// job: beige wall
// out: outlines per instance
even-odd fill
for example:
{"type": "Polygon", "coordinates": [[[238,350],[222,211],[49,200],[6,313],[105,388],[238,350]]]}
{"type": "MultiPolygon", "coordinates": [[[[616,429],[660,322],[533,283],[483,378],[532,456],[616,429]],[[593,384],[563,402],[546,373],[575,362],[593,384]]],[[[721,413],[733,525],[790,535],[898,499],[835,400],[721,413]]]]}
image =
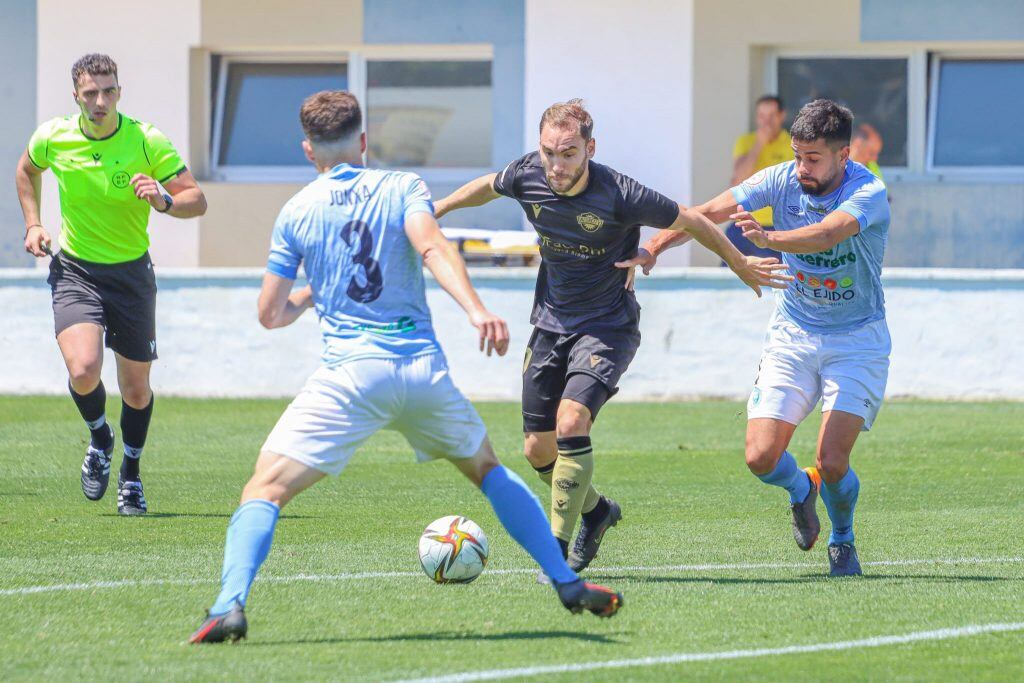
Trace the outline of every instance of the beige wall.
{"type": "MultiPolygon", "coordinates": [[[[130,116],[152,123],[167,135],[190,166],[189,88],[189,46],[197,43],[199,36],[199,0],[181,0],[175,3],[172,14],[161,13],[145,7],[127,11],[125,0],[93,0],[86,8],[58,0],[38,0],[37,112],[40,121],[75,112],[70,75],[71,64],[84,54],[101,50],[109,54],[118,64],[123,93],[119,109],[130,116]]],[[[159,265],[198,266],[198,220],[180,220],[154,213],[150,222],[153,258],[159,265]]],[[[56,181],[47,173],[44,177],[43,222],[55,235],[60,225],[56,181]]]]}
{"type": "Polygon", "coordinates": [[[266,263],[273,224],[281,208],[304,185],[290,184],[262,183],[258,184],[205,182],[203,186],[209,202],[209,210],[202,220],[203,228],[200,233],[199,250],[199,265],[204,266],[259,266],[266,263]]]}
{"type": "MultiPolygon", "coordinates": [[[[211,52],[249,51],[289,51],[337,49],[362,42],[363,0],[303,0],[299,2],[283,2],[279,0],[251,0],[243,6],[233,0],[201,0],[201,46],[192,51],[190,65],[193,78],[190,93],[192,126],[197,134],[192,137],[193,150],[199,160],[201,173],[207,173],[210,105],[208,65],[211,52]]],[[[223,183],[208,181],[202,183],[209,202],[209,210],[201,220],[197,250],[198,266],[257,266],[265,263],[273,224],[282,205],[301,188],[302,184],[272,183],[223,183]]]]}
{"type": "MultiPolygon", "coordinates": [[[[860,0],[830,0],[825,11],[820,5],[803,0],[774,0],[764,3],[741,0],[695,0],[694,60],[692,201],[699,204],[726,189],[731,178],[733,142],[737,136],[750,130],[752,123],[752,102],[761,94],[763,78],[763,52],[765,47],[796,46],[803,48],[821,47],[836,50],[859,44],[860,26],[860,0]]],[[[702,249],[694,249],[692,265],[717,265],[717,257],[702,249]]]]}
{"type": "Polygon", "coordinates": [[[363,0],[303,0],[296,2],[281,0],[249,0],[243,4],[235,0],[201,0],[201,40],[203,45],[217,49],[242,49],[250,47],[299,49],[306,47],[321,47],[341,44],[362,42],[363,0]]]}

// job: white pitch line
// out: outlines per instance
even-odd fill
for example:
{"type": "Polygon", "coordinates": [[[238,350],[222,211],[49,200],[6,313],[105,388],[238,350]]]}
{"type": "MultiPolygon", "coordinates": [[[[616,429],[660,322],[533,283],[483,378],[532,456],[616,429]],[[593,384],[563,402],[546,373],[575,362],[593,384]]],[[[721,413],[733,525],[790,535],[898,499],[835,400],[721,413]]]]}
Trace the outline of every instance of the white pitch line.
{"type": "MultiPolygon", "coordinates": [[[[163,579],[130,579],[42,585],[0,589],[0,596],[21,595],[67,591],[80,591],[129,587],[172,585],[186,586],[216,583],[216,577],[197,579],[193,578],[163,579]]],[[[689,564],[645,566],[621,566],[595,567],[593,573],[597,575],[620,572],[650,573],[659,572],[688,572],[770,570],[820,568],[822,563],[753,563],[689,564]]],[[[278,576],[269,575],[257,577],[256,582],[292,583],[301,582],[338,582],[373,579],[422,577],[424,573],[415,571],[383,571],[379,572],[358,572],[334,574],[301,574],[278,576]]],[[[1024,563],[1024,557],[999,557],[995,558],[952,558],[885,560],[861,562],[862,566],[890,567],[924,565],[971,565],[1024,563]]],[[[534,574],[538,568],[488,569],[488,575],[505,575],[534,574]]]]}
{"type": "Polygon", "coordinates": [[[937,641],[995,633],[1024,631],[1024,622],[994,623],[914,632],[898,635],[877,636],[863,639],[789,646],[776,648],[748,649],[713,652],[681,653],[660,656],[581,663],[487,670],[432,677],[400,680],[394,683],[464,683],[479,681],[530,677],[550,674],[573,673],[605,669],[620,669],[697,662],[713,661],[870,648],[929,641],[937,641]]]}

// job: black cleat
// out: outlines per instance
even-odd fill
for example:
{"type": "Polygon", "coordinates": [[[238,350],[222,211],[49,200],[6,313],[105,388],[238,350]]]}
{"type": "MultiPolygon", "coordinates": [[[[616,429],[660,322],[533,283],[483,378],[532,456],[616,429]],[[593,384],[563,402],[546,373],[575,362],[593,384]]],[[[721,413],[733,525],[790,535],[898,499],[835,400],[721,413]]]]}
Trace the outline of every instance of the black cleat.
{"type": "Polygon", "coordinates": [[[104,495],[108,487],[109,482],[111,457],[114,445],[114,436],[112,428],[107,424],[108,430],[110,430],[111,440],[110,446],[102,450],[95,447],[90,443],[85,456],[81,471],[81,484],[84,495],[91,500],[100,500],[104,495]]]}
{"type": "Polygon", "coordinates": [[[791,504],[793,537],[801,550],[808,551],[812,549],[820,533],[820,521],[816,509],[816,502],[821,484],[820,476],[815,468],[805,468],[804,470],[810,481],[809,493],[803,502],[791,504]]]}
{"type": "Polygon", "coordinates": [[[118,488],[118,513],[124,516],[138,516],[147,513],[147,504],[144,495],[141,479],[129,480],[123,480],[119,475],[118,488]]]}
{"type": "Polygon", "coordinates": [[[621,508],[618,503],[611,499],[603,497],[608,506],[608,512],[600,521],[593,526],[588,525],[585,518],[581,521],[580,530],[575,540],[573,549],[568,558],[568,564],[574,571],[579,572],[587,568],[596,556],[601,542],[606,531],[617,524],[622,519],[621,508]]]}
{"type": "Polygon", "coordinates": [[[238,603],[226,614],[211,617],[208,612],[207,617],[197,630],[191,635],[188,642],[192,644],[208,643],[235,642],[246,637],[247,633],[247,622],[243,607],[238,603]]]}
{"type": "Polygon", "coordinates": [[[599,617],[605,618],[613,616],[623,606],[623,595],[613,590],[596,584],[585,582],[581,579],[571,583],[556,584],[556,590],[563,605],[574,614],[578,614],[585,610],[589,611],[599,617]]]}
{"type": "Polygon", "coordinates": [[[828,552],[830,567],[830,577],[861,576],[862,572],[856,550],[852,543],[829,544],[828,552]]]}

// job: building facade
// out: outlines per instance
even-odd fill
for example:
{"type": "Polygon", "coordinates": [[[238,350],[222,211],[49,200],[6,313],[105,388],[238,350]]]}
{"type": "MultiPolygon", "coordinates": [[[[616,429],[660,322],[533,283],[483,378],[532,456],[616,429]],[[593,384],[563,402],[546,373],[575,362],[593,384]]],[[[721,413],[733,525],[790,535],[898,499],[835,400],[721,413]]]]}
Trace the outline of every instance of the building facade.
{"type": "MultiPolygon", "coordinates": [[[[153,256],[160,266],[257,266],[264,262],[271,227],[280,205],[314,175],[299,150],[298,106],[304,96],[322,88],[347,88],[358,94],[366,112],[370,163],[419,171],[437,197],[535,147],[540,114],[549,103],[576,97],[586,99],[596,121],[597,158],[684,203],[701,202],[729,185],[732,141],[752,126],[752,103],[762,92],[782,93],[791,114],[814,95],[842,99],[883,134],[885,146],[881,162],[892,200],[893,225],[886,265],[1024,268],[1024,59],[1024,3],[1007,0],[902,0],[836,0],[825,5],[807,0],[639,0],[626,6],[610,0],[289,0],[253,0],[243,5],[227,0],[180,0],[168,14],[166,4],[97,0],[83,11],[56,0],[3,0],[2,46],[10,66],[0,88],[16,106],[0,149],[0,165],[12,168],[36,122],[73,111],[69,67],[84,52],[105,51],[118,61],[124,90],[121,111],[155,124],[175,142],[207,193],[210,209],[201,219],[182,221],[153,214],[153,256]]],[[[504,200],[444,218],[444,225],[514,229],[524,226],[518,207],[504,200]]],[[[12,226],[22,225],[12,181],[0,186],[0,217],[12,226]]],[[[15,226],[0,251],[2,265],[27,265],[15,226]]],[[[59,224],[55,182],[44,181],[44,222],[52,229],[59,224]]],[[[682,248],[668,262],[709,266],[715,262],[704,250],[682,248]]]]}

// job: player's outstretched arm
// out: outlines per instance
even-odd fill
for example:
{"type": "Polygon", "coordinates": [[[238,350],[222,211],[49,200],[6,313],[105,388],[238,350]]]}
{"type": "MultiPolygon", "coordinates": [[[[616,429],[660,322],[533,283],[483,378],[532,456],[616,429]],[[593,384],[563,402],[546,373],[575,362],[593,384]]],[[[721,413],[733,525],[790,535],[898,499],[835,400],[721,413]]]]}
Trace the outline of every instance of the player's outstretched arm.
{"type": "Polygon", "coordinates": [[[481,206],[501,196],[494,189],[494,183],[497,173],[492,173],[480,177],[464,185],[442,199],[434,202],[435,215],[438,219],[451,211],[463,208],[481,206]]]}
{"type": "Polygon", "coordinates": [[[405,230],[410,242],[423,259],[424,265],[428,268],[442,288],[467,312],[470,322],[479,332],[480,350],[485,350],[489,357],[494,350],[502,357],[508,349],[509,335],[506,322],[486,309],[472,285],[464,262],[454,246],[444,237],[434,217],[423,210],[406,217],[405,230]]]}
{"type": "Polygon", "coordinates": [[[723,259],[733,272],[760,297],[762,286],[785,289],[793,278],[784,274],[787,267],[776,259],[755,259],[746,257],[729,241],[713,221],[699,211],[680,205],[680,212],[676,222],[668,229],[684,230],[692,235],[700,243],[723,259]]]}
{"type": "Polygon", "coordinates": [[[258,315],[260,323],[267,329],[281,328],[291,324],[301,316],[303,312],[313,306],[312,287],[308,285],[294,292],[291,291],[295,281],[269,272],[264,274],[261,290],[258,301],[258,315]]]}
{"type": "MultiPolygon", "coordinates": [[[[639,249],[637,254],[634,258],[614,264],[621,268],[633,268],[640,265],[644,275],[648,275],[656,264],[658,256],[666,250],[685,243],[694,237],[690,232],[672,226],[661,230],[645,242],[639,249]]],[[[689,209],[701,214],[713,223],[723,223],[737,210],[737,205],[730,189],[703,204],[689,209]]],[[[632,289],[633,279],[632,275],[627,282],[627,288],[632,289]]]]}
{"type": "Polygon", "coordinates": [[[44,256],[50,250],[51,238],[49,234],[41,224],[40,209],[40,203],[42,176],[43,170],[34,165],[29,158],[27,152],[23,152],[17,166],[15,175],[16,189],[24,216],[26,232],[24,244],[26,251],[38,257],[44,256]]]}
{"type": "Polygon", "coordinates": [[[743,236],[759,247],[790,253],[816,253],[828,250],[859,232],[860,224],[856,217],[844,211],[837,210],[830,213],[820,222],[797,229],[785,231],[765,231],[749,212],[738,206],[738,211],[730,216],[736,221],[736,226],[743,230],[743,236]]]}

